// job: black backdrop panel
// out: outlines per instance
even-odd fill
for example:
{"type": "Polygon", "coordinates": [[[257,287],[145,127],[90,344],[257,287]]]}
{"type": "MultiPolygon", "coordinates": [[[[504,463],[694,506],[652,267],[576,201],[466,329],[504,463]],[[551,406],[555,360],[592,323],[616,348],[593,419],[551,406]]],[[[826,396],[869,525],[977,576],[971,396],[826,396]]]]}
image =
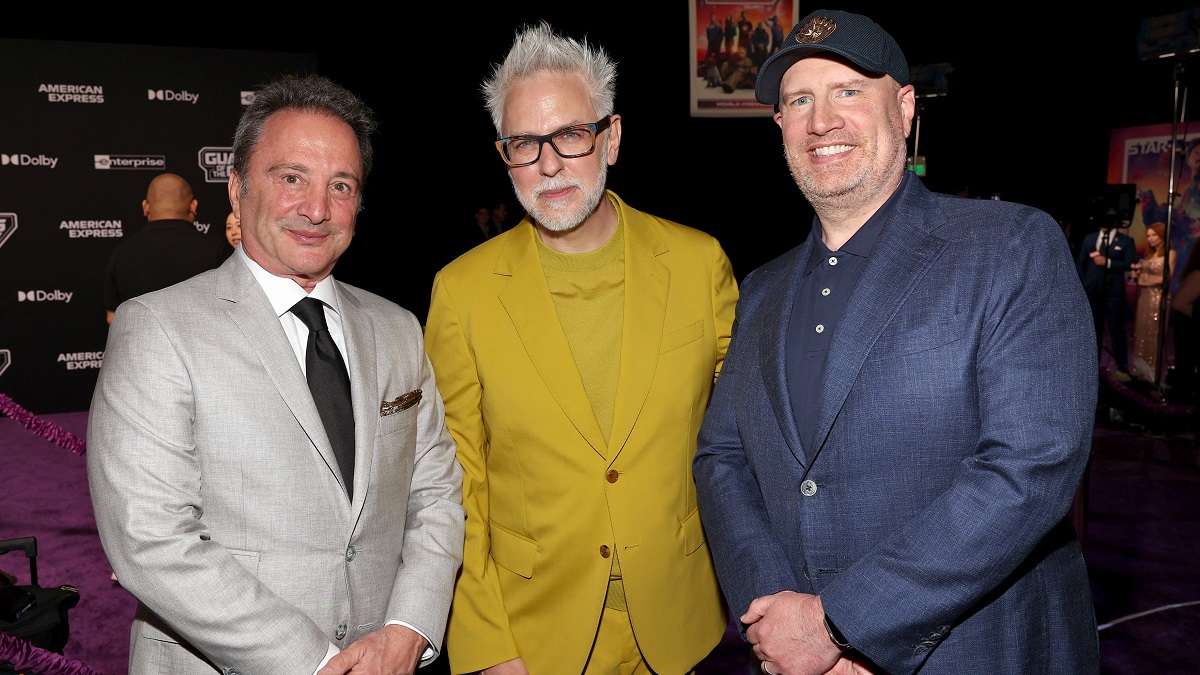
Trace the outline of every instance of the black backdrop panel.
{"type": "Polygon", "coordinates": [[[145,225],[141,202],[151,178],[162,172],[178,173],[190,182],[198,199],[197,228],[209,236],[224,238],[224,220],[230,210],[226,182],[233,133],[246,94],[280,73],[317,72],[316,54],[14,39],[0,40],[0,153],[0,391],[36,415],[83,410],[88,408],[108,331],[102,299],[103,275],[110,251],[145,225]]]}

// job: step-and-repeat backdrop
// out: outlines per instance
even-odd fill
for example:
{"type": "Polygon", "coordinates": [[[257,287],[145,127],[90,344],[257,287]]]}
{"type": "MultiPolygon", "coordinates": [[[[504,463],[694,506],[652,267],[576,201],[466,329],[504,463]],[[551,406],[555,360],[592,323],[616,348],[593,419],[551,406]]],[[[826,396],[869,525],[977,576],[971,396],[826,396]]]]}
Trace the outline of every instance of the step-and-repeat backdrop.
{"type": "Polygon", "coordinates": [[[141,203],[151,178],[162,172],[177,173],[190,181],[199,203],[195,227],[207,236],[224,238],[224,221],[230,210],[226,189],[233,133],[238,117],[258,86],[279,74],[317,72],[316,54],[13,39],[0,39],[0,176],[0,392],[34,415],[87,410],[103,357],[108,327],[102,300],[103,275],[110,252],[122,241],[145,226],[141,203]]]}

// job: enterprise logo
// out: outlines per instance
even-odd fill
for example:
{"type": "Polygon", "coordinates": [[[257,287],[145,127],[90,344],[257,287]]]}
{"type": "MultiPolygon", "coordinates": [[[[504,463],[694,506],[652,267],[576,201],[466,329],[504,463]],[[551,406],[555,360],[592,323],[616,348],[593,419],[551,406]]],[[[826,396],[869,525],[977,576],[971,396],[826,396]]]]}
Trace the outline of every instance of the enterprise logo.
{"type": "Polygon", "coordinates": [[[165,156],[157,155],[106,155],[94,155],[94,169],[99,170],[161,170],[166,168],[165,156]]]}
{"type": "Polygon", "coordinates": [[[2,375],[7,369],[11,363],[11,352],[7,349],[0,349],[0,375],[2,375]]]}
{"type": "Polygon", "coordinates": [[[40,154],[36,156],[23,153],[5,154],[0,153],[0,165],[5,166],[9,165],[18,166],[45,166],[54,169],[59,158],[40,154]]]}
{"type": "Polygon", "coordinates": [[[16,213],[6,213],[0,212],[0,248],[15,233],[18,228],[16,213]]]}
{"type": "Polygon", "coordinates": [[[205,173],[205,181],[209,183],[227,183],[233,163],[233,152],[231,147],[217,147],[207,146],[201,148],[198,153],[198,165],[205,173]]]}
{"type": "Polygon", "coordinates": [[[240,99],[241,105],[248,106],[253,103],[255,96],[255,91],[240,91],[240,99]]]}
{"type": "Polygon", "coordinates": [[[55,289],[52,291],[38,290],[18,291],[18,302],[35,302],[58,301],[69,303],[74,293],[55,289]]]}
{"type": "Polygon", "coordinates": [[[189,92],[185,90],[177,92],[176,91],[160,89],[147,89],[148,100],[169,101],[174,101],[194,104],[198,102],[199,94],[189,92]]]}

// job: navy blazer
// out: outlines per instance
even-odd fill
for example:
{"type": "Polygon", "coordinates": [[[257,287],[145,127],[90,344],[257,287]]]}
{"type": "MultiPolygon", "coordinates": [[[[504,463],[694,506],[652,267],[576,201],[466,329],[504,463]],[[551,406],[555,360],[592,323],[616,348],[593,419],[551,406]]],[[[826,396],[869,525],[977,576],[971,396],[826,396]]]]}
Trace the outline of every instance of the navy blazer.
{"type": "Polygon", "coordinates": [[[883,226],[832,340],[820,399],[814,447],[804,446],[789,403],[784,360],[789,317],[800,277],[814,245],[811,239],[748,275],[742,284],[732,341],[703,424],[694,469],[702,518],[724,592],[736,617],[756,598],[784,590],[820,594],[827,614],[858,650],[890,673],[1098,673],[1098,641],[1086,567],[1073,529],[1066,517],[1088,460],[1098,387],[1097,349],[1090,311],[1062,231],[1047,213],[1019,204],[935,194],[914,178],[905,182],[893,213],[883,226]]]}
{"type": "Polygon", "coordinates": [[[1109,261],[1105,268],[1091,262],[1090,253],[1096,249],[1099,231],[1090,233],[1083,238],[1076,258],[1076,268],[1086,293],[1106,293],[1123,296],[1126,292],[1124,276],[1138,259],[1134,238],[1118,230],[1110,245],[1107,257],[1109,261]]]}

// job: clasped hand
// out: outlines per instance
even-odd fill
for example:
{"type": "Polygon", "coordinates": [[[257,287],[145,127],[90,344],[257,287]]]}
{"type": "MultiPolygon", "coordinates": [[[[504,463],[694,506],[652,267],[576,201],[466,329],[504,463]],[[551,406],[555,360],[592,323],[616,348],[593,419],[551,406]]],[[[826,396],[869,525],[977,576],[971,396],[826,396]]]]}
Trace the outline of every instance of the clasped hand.
{"type": "Polygon", "coordinates": [[[746,634],[755,655],[761,661],[764,672],[773,675],[822,675],[828,673],[843,675],[870,675],[870,671],[848,657],[832,642],[824,626],[824,611],[819,596],[788,591],[780,592],[754,600],[740,620],[748,626],[746,634]]]}
{"type": "Polygon", "coordinates": [[[411,675],[416,672],[421,657],[429,643],[422,635],[403,626],[392,624],[369,634],[353,643],[346,649],[332,657],[326,665],[318,671],[317,675],[411,675]]]}

